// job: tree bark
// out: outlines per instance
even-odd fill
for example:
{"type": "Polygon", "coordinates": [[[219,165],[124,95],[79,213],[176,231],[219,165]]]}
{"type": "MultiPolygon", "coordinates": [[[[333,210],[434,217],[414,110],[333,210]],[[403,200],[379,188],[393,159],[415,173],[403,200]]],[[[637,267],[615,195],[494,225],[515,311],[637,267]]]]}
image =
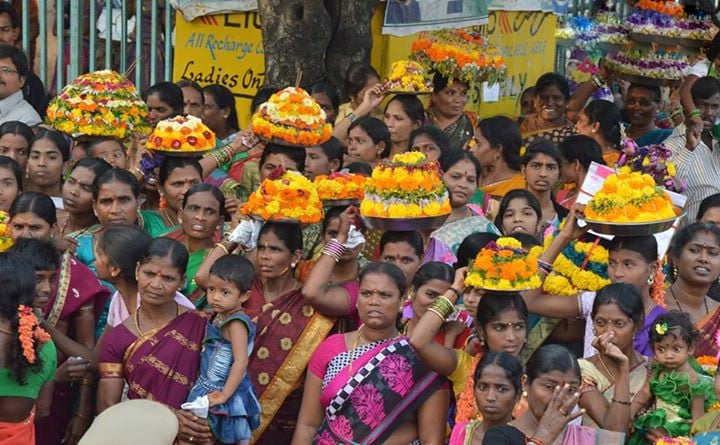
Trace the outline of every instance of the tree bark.
{"type": "Polygon", "coordinates": [[[331,37],[331,20],[322,0],[258,0],[258,11],[260,15],[265,55],[265,86],[285,87],[294,85],[298,69],[302,70],[302,84],[307,85],[317,82],[325,77],[325,52],[331,37]]]}
{"type": "MultiPolygon", "coordinates": [[[[369,63],[372,46],[371,21],[373,15],[378,4],[377,0],[329,0],[339,6],[339,11],[336,29],[331,39],[326,56],[326,65],[328,81],[339,89],[342,89],[347,68],[354,63],[361,62],[369,63]]],[[[347,96],[342,98],[346,100],[347,96]]]]}
{"type": "Polygon", "coordinates": [[[265,55],[265,86],[284,87],[295,84],[297,69],[302,69],[303,75],[301,85],[309,86],[320,81],[327,81],[340,91],[348,67],[354,62],[369,62],[370,51],[372,46],[371,19],[377,5],[377,0],[258,0],[258,10],[260,17],[265,55]]]}

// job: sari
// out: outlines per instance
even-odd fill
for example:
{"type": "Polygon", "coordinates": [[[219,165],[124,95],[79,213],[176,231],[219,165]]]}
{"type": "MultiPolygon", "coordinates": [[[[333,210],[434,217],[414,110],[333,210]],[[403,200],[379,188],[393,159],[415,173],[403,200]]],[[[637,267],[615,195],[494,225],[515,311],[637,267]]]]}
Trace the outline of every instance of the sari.
{"type": "Polygon", "coordinates": [[[304,373],[313,352],[326,337],[335,321],[319,314],[310,306],[305,303],[301,289],[295,289],[268,302],[265,297],[261,281],[256,278],[252,284],[248,301],[244,305],[245,311],[255,324],[258,332],[255,342],[255,350],[249,359],[248,370],[262,408],[260,426],[254,431],[251,442],[273,444],[290,443],[293,435],[302,397],[304,373]]]}
{"type": "Polygon", "coordinates": [[[500,232],[490,220],[480,214],[473,212],[474,216],[467,217],[453,222],[444,224],[430,235],[430,239],[423,262],[424,263],[431,261],[440,261],[449,264],[454,264],[457,260],[457,250],[464,239],[468,236],[475,233],[484,232],[501,235],[500,232]]]}
{"type": "MultiPolygon", "coordinates": [[[[67,334],[72,337],[72,321],[76,314],[82,311],[92,312],[97,322],[101,319],[107,302],[110,296],[110,291],[100,283],[92,271],[72,256],[69,252],[65,252],[62,258],[53,293],[43,309],[47,322],[55,327],[61,322],[68,325],[67,334]]],[[[61,382],[56,382],[53,389],[53,398],[49,416],[36,419],[38,444],[56,444],[61,442],[65,434],[68,424],[74,413],[74,405],[79,394],[77,385],[61,382]]],[[[62,364],[65,360],[59,360],[58,365],[62,364]]],[[[104,322],[95,327],[104,326],[104,322]]]]}
{"type": "Polygon", "coordinates": [[[480,190],[484,193],[485,197],[483,205],[483,210],[487,218],[491,220],[496,216],[499,209],[500,202],[505,195],[512,190],[526,188],[526,184],[522,174],[519,172],[508,179],[481,187],[480,190]]]}
{"type": "Polygon", "coordinates": [[[467,143],[471,140],[474,134],[474,129],[477,118],[473,113],[463,112],[457,120],[445,128],[444,129],[440,128],[432,112],[432,108],[429,108],[426,113],[430,125],[440,129],[448,138],[449,142],[449,149],[454,150],[463,149],[467,143]]]}
{"type": "Polygon", "coordinates": [[[568,137],[575,134],[575,130],[572,124],[567,121],[564,125],[548,128],[539,129],[531,128],[530,122],[526,118],[520,126],[520,130],[524,146],[526,146],[535,140],[544,139],[557,144],[564,141],[568,137]]]}
{"type": "Polygon", "coordinates": [[[649,132],[635,139],[634,139],[638,146],[642,147],[648,145],[661,144],[673,133],[673,129],[655,128],[649,132]]]}
{"type": "Polygon", "coordinates": [[[34,407],[31,413],[25,420],[18,422],[0,422],[0,445],[32,445],[36,444],[35,415],[35,411],[34,407]]]}
{"type": "Polygon", "coordinates": [[[698,357],[705,355],[716,357],[719,353],[718,346],[715,340],[715,335],[720,327],[720,307],[717,307],[712,313],[707,315],[697,323],[697,328],[700,334],[693,356],[698,357]]]}
{"type": "MultiPolygon", "coordinates": [[[[591,362],[586,359],[580,359],[578,362],[580,366],[582,377],[581,387],[579,391],[581,394],[588,391],[594,390],[598,390],[605,399],[610,403],[614,396],[614,382],[610,382],[606,376],[591,362]]],[[[649,360],[644,356],[644,360],[631,369],[629,375],[629,386],[631,397],[639,392],[643,387],[648,376],[649,360]]],[[[585,414],[582,418],[582,425],[596,428],[600,428],[589,415],[585,414]]]]}
{"type": "Polygon", "coordinates": [[[325,408],[325,416],[313,442],[320,445],[341,443],[364,444],[384,443],[397,427],[413,416],[424,402],[444,385],[444,381],[440,376],[426,367],[412,349],[407,337],[391,338],[361,346],[352,350],[347,350],[343,335],[339,334],[328,339],[313,357],[326,355],[329,349],[345,349],[330,360],[320,360],[327,363],[321,395],[321,403],[325,408]],[[324,346],[335,342],[335,348],[324,346]]]}
{"type": "Polygon", "coordinates": [[[196,311],[187,311],[180,314],[164,327],[148,331],[139,337],[123,325],[119,325],[106,334],[102,350],[99,357],[99,378],[124,378],[128,385],[128,398],[154,400],[177,409],[185,402],[199,372],[201,347],[209,315],[196,311]]]}
{"type": "Polygon", "coordinates": [[[717,445],[720,441],[720,411],[716,410],[712,410],[705,414],[693,423],[691,428],[691,432],[693,443],[697,445],[717,445]]]}
{"type": "Polygon", "coordinates": [[[606,165],[612,168],[614,168],[616,165],[620,157],[621,153],[619,150],[615,150],[601,154],[606,165]]]}

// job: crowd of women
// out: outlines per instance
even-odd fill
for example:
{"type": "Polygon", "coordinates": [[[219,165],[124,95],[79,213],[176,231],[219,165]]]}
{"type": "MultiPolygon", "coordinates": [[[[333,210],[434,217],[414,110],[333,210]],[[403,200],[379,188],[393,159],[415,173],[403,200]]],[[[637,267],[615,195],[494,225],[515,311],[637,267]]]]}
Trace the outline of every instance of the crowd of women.
{"type": "MultiPolygon", "coordinates": [[[[139,439],[139,443],[396,444],[519,444],[654,443],[664,437],[695,436],[697,443],[710,443],[720,426],[711,367],[700,367],[696,358],[717,357],[720,316],[720,187],[707,168],[719,160],[711,130],[720,111],[720,82],[708,77],[690,79],[683,104],[664,101],[660,88],[637,84],[626,85],[616,102],[589,99],[600,82],[583,83],[572,96],[565,77],[548,72],[522,95],[523,115],[480,118],[467,111],[468,84],[436,74],[428,104],[411,94],[386,95],[372,66],[357,64],[348,69],[343,92],[350,102],[340,105],[336,89],[320,83],[308,89],[334,125],[333,138],[317,147],[297,148],[259,141],[240,128],[233,94],[220,84],[201,87],[190,81],[156,83],[144,95],[152,125],[176,115],[197,115],[217,135],[218,148],[202,157],[165,158],[154,173],[141,171],[142,138],[72,137],[47,127],[8,122],[0,126],[0,210],[8,213],[12,245],[0,259],[0,444],[114,443],[104,428],[126,421],[118,415],[103,422],[130,399],[150,399],[172,413],[146,430],[129,423],[111,437],[123,444],[141,432],[173,439],[139,439]],[[327,207],[321,224],[265,221],[255,242],[237,242],[238,208],[278,166],[314,177],[343,169],[368,176],[377,162],[412,149],[439,163],[453,210],[442,226],[430,232],[365,230],[356,207],[327,207]],[[644,145],[665,142],[679,163],[677,175],[688,184],[688,214],[661,258],[655,236],[597,240],[579,225],[575,199],[592,163],[615,166],[625,137],[644,145]],[[540,290],[497,292],[465,286],[466,269],[482,248],[501,237],[514,237],[526,249],[542,245],[540,276],[544,279],[563,250],[578,240],[606,247],[609,284],[596,292],[552,296],[540,290]],[[673,129],[658,128],[658,111],[678,109],[689,118],[673,129]]],[[[277,90],[263,87],[252,102],[252,113],[277,90]]]]}

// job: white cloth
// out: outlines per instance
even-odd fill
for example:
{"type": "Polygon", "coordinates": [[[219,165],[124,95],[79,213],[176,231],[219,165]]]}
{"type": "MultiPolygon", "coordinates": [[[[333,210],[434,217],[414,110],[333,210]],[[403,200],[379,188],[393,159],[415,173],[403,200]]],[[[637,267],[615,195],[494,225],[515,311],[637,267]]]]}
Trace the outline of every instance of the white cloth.
{"type": "Polygon", "coordinates": [[[688,187],[684,194],[688,197],[686,206],[687,214],[685,221],[689,223],[695,221],[700,204],[703,199],[709,196],[720,192],[720,148],[717,142],[713,140],[712,149],[702,142],[692,151],[685,148],[686,140],[685,132],[687,127],[682,123],[663,144],[672,151],[671,160],[676,166],[677,177],[685,182],[688,187]]]}
{"type": "Polygon", "coordinates": [[[12,121],[19,121],[24,123],[29,126],[33,126],[39,124],[42,120],[37,112],[28,102],[23,99],[23,92],[20,90],[0,101],[0,124],[12,121]]]}
{"type": "Polygon", "coordinates": [[[688,70],[688,75],[693,75],[699,77],[704,77],[708,75],[710,68],[710,61],[705,58],[703,58],[694,65],[688,70]]]}
{"type": "Polygon", "coordinates": [[[366,240],[362,233],[353,225],[351,225],[350,228],[347,240],[344,245],[345,248],[351,249],[356,247],[366,242],[366,240]]]}
{"type": "Polygon", "coordinates": [[[247,220],[242,220],[229,236],[230,241],[241,245],[248,250],[252,250],[256,248],[260,230],[261,230],[264,222],[253,219],[245,219],[247,220]]]}
{"type": "Polygon", "coordinates": [[[588,358],[598,353],[597,350],[592,346],[592,342],[595,336],[593,332],[593,323],[591,314],[596,294],[595,292],[583,292],[580,294],[581,304],[582,316],[586,321],[585,325],[584,344],[584,352],[583,357],[588,358]]]}

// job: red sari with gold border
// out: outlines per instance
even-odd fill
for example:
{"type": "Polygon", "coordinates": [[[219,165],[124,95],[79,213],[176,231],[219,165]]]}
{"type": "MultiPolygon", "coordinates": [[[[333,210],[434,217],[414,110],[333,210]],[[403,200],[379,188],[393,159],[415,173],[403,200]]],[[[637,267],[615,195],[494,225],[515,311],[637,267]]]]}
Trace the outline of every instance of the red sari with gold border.
{"type": "Polygon", "coordinates": [[[198,375],[200,364],[200,355],[208,314],[196,311],[188,311],[179,315],[164,327],[146,332],[140,338],[123,325],[118,325],[106,334],[99,358],[99,370],[100,378],[124,378],[128,384],[128,398],[154,400],[177,409],[184,403],[198,375]]]}
{"type": "Polygon", "coordinates": [[[249,359],[248,373],[255,388],[262,408],[260,427],[254,431],[252,442],[258,444],[265,443],[275,445],[291,442],[301,401],[305,371],[311,356],[319,344],[325,339],[333,325],[333,320],[315,312],[311,306],[305,303],[301,290],[297,289],[277,297],[270,302],[266,301],[261,281],[255,278],[250,293],[250,298],[245,304],[245,310],[257,327],[254,352],[249,359]]]}

